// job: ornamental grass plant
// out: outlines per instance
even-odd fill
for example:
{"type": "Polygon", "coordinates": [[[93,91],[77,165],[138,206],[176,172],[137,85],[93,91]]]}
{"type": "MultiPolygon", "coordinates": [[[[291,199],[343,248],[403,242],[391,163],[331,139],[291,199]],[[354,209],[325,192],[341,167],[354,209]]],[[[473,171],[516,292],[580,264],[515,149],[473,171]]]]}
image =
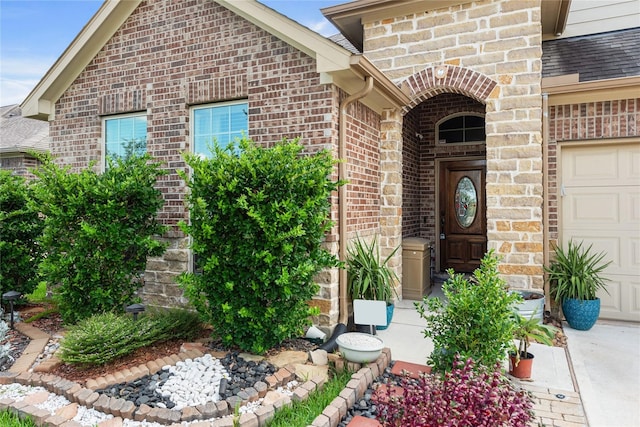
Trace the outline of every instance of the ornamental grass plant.
{"type": "Polygon", "coordinates": [[[347,267],[348,277],[347,284],[349,293],[353,299],[359,299],[384,301],[388,304],[392,302],[394,295],[397,296],[395,286],[399,279],[395,272],[389,267],[388,262],[395,254],[400,247],[396,247],[386,258],[382,259],[376,236],[369,244],[358,236],[347,249],[347,267]]]}
{"type": "Polygon", "coordinates": [[[196,337],[202,330],[202,325],[196,313],[180,309],[173,309],[165,310],[157,309],[134,320],[131,316],[122,314],[106,313],[90,317],[69,328],[61,343],[61,350],[60,359],[67,363],[90,366],[95,365],[103,365],[118,358],[129,354],[142,347],[171,339],[181,339],[190,340],[196,337]]]}

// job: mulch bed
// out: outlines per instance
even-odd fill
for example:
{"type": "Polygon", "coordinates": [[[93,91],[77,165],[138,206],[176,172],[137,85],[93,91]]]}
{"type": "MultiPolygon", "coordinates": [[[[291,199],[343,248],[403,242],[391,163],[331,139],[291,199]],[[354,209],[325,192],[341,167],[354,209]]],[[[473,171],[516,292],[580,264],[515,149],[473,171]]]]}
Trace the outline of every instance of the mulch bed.
{"type": "MultiPolygon", "coordinates": [[[[85,367],[74,365],[63,364],[50,373],[73,381],[80,382],[120,370],[137,366],[156,359],[178,353],[183,342],[182,340],[170,340],[139,349],[129,355],[120,358],[106,365],[85,367]]],[[[52,313],[30,323],[33,326],[53,336],[63,330],[62,320],[59,313],[52,313]]],[[[308,352],[317,349],[317,345],[303,339],[291,339],[283,342],[279,346],[267,351],[267,356],[273,355],[286,350],[292,350],[308,352]]],[[[11,356],[16,360],[29,343],[29,338],[14,330],[10,330],[2,344],[10,342],[12,346],[11,356]]],[[[47,309],[42,305],[28,305],[18,309],[22,319],[26,319],[47,309]]],[[[546,316],[545,323],[550,323],[560,329],[554,340],[554,346],[566,347],[566,337],[561,330],[561,323],[546,316]]],[[[242,351],[234,348],[225,348],[219,341],[215,341],[210,344],[210,348],[219,351],[242,351]]],[[[0,371],[4,371],[10,367],[13,361],[8,359],[4,364],[0,364],[0,371]]],[[[204,330],[202,338],[209,337],[210,331],[204,330]]]]}
{"type": "MultiPolygon", "coordinates": [[[[179,352],[184,340],[169,340],[138,349],[133,353],[101,366],[86,366],[72,365],[64,363],[50,373],[76,382],[83,382],[88,379],[106,375],[106,374],[140,365],[153,360],[171,355],[179,352]]],[[[60,314],[55,312],[29,323],[52,336],[59,334],[64,329],[60,314]]],[[[266,355],[273,355],[285,350],[291,350],[308,351],[316,349],[316,345],[303,339],[293,339],[285,341],[279,346],[268,351],[266,355]]],[[[29,338],[14,330],[10,330],[4,343],[10,342],[12,346],[11,354],[14,360],[18,358],[29,343],[29,338]]],[[[24,320],[44,311],[48,307],[41,305],[27,305],[17,309],[20,313],[20,318],[24,320]]],[[[220,351],[240,351],[242,350],[225,348],[219,342],[210,344],[212,349],[220,351]]],[[[0,371],[10,368],[13,361],[7,360],[5,364],[0,366],[0,371]]],[[[204,329],[200,338],[206,338],[210,336],[210,330],[204,329]]]]}

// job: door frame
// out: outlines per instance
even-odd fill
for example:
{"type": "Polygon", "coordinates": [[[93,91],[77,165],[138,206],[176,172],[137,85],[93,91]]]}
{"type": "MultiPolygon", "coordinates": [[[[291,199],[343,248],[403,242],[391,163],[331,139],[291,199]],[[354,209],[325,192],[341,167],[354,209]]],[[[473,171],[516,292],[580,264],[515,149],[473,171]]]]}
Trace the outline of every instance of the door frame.
{"type": "MultiPolygon", "coordinates": [[[[462,156],[458,157],[443,157],[435,159],[435,175],[436,179],[435,186],[435,237],[434,247],[435,253],[435,272],[441,272],[441,262],[440,239],[441,230],[440,199],[439,195],[441,190],[440,174],[443,163],[462,161],[471,161],[482,160],[486,162],[486,156],[462,156]]],[[[485,165],[485,186],[486,184],[486,163],[485,165]]],[[[485,204],[484,208],[486,213],[486,198],[484,199],[485,204]]]]}

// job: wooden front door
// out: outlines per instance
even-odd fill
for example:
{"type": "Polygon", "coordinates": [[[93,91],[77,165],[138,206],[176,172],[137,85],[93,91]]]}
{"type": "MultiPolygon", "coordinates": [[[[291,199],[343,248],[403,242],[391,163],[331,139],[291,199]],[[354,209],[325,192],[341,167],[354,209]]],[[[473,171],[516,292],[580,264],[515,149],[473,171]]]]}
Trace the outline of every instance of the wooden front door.
{"type": "Polygon", "coordinates": [[[439,205],[440,234],[439,238],[440,246],[440,265],[441,271],[451,268],[458,272],[471,272],[478,267],[487,249],[486,226],[485,180],[486,160],[443,161],[440,168],[439,205]]]}

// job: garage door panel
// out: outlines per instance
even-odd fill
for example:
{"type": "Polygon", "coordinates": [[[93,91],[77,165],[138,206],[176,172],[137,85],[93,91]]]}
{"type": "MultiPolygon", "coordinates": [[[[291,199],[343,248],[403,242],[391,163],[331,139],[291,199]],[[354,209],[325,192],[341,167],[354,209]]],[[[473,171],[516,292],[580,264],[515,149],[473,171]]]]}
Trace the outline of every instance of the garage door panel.
{"type": "Polygon", "coordinates": [[[640,321],[640,281],[636,281],[630,283],[628,287],[629,291],[629,296],[628,300],[629,302],[629,306],[628,310],[632,317],[631,320],[640,321]]]}
{"type": "Polygon", "coordinates": [[[638,185],[638,180],[640,176],[640,150],[633,144],[628,145],[593,147],[594,146],[572,147],[568,156],[563,153],[562,174],[562,180],[565,186],[594,186],[612,183],[616,185],[638,185]]]}
{"type": "Polygon", "coordinates": [[[598,291],[597,295],[601,300],[601,313],[619,313],[623,310],[622,306],[623,302],[622,293],[623,284],[619,281],[612,281],[607,282],[607,289],[609,293],[602,291],[598,291]]]}
{"type": "Polygon", "coordinates": [[[601,299],[601,318],[622,319],[627,320],[640,321],[640,282],[626,282],[625,279],[617,280],[614,278],[608,285],[609,294],[603,291],[598,292],[597,296],[601,299]]]}
{"type": "Polygon", "coordinates": [[[562,199],[563,211],[563,225],[570,227],[579,227],[596,224],[600,227],[610,227],[614,229],[622,228],[631,231],[637,230],[640,222],[640,190],[637,185],[634,189],[624,186],[605,188],[601,187],[581,188],[573,188],[565,189],[565,193],[562,199]]]}
{"type": "Polygon", "coordinates": [[[628,199],[628,210],[631,221],[637,224],[640,223],[640,191],[629,194],[628,199]]]}
{"type": "Polygon", "coordinates": [[[583,241],[583,247],[587,247],[592,244],[592,250],[594,254],[604,252],[605,256],[604,261],[612,261],[605,271],[605,275],[613,275],[613,274],[634,276],[640,272],[640,239],[630,239],[622,232],[616,232],[615,235],[605,230],[564,230],[563,239],[567,243],[570,239],[578,243],[583,241]]]}
{"type": "Polygon", "coordinates": [[[566,156],[566,160],[563,159],[563,181],[565,185],[588,185],[599,182],[618,180],[618,157],[616,152],[606,152],[602,150],[575,150],[571,156],[566,156]]]}
{"type": "Polygon", "coordinates": [[[611,144],[562,147],[561,169],[562,173],[561,191],[562,227],[562,241],[565,246],[569,239],[589,245],[593,244],[594,252],[605,252],[605,260],[612,260],[611,264],[604,272],[604,276],[610,280],[607,287],[610,293],[599,292],[602,302],[601,318],[640,321],[640,140],[630,144],[611,144]]]}
{"type": "Polygon", "coordinates": [[[580,191],[572,189],[571,192],[566,194],[563,199],[563,212],[566,216],[567,226],[574,226],[589,223],[607,224],[614,225],[620,222],[620,202],[617,194],[613,194],[605,192],[595,193],[591,193],[584,189],[580,191]]]}

